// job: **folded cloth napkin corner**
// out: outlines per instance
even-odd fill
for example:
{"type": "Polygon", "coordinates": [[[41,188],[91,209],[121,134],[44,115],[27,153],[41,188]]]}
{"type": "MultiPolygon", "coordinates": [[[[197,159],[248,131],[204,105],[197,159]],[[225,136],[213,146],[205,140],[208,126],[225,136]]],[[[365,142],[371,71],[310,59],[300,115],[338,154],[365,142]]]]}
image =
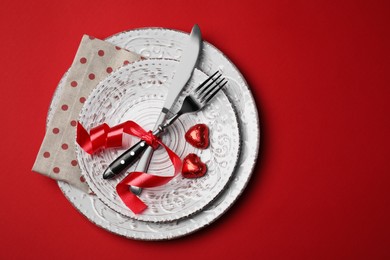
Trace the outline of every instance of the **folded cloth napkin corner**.
{"type": "Polygon", "coordinates": [[[53,112],[51,120],[48,122],[44,138],[32,169],[32,171],[39,173],[54,179],[64,181],[77,188],[85,192],[89,192],[89,188],[81,174],[81,170],[76,157],[75,146],[75,141],[77,121],[83,104],[93,88],[110,73],[122,66],[142,58],[141,56],[127,50],[90,36],[84,34],[72,64],[67,73],[62,89],[57,90],[59,95],[58,102],[52,105],[53,112]]]}

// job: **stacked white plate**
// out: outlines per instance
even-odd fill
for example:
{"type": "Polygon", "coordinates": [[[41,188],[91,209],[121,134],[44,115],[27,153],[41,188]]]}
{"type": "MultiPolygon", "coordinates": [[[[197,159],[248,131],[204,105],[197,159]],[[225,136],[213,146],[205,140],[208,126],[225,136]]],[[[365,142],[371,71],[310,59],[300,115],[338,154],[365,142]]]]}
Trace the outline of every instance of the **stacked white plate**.
{"type": "MultiPolygon", "coordinates": [[[[125,147],[121,149],[110,149],[92,156],[78,149],[78,161],[84,177],[95,195],[86,194],[63,182],[59,182],[60,188],[71,203],[92,222],[109,231],[129,238],[147,240],[159,240],[176,238],[193,232],[209,224],[225,213],[242,192],[249,180],[257,159],[260,139],[257,109],[248,85],[238,70],[220,51],[204,41],[197,68],[174,109],[177,110],[184,96],[218,69],[228,81],[224,91],[218,94],[206,108],[197,113],[184,115],[177,120],[162,138],[163,142],[178,154],[182,159],[190,153],[195,153],[207,164],[208,170],[205,176],[197,179],[188,179],[178,176],[165,185],[144,190],[139,197],[149,206],[142,214],[135,214],[125,206],[116,193],[115,186],[126,174],[120,175],[108,181],[102,179],[102,173],[109,163],[128,147],[139,140],[134,137],[126,137],[125,147]],[[190,127],[199,123],[207,124],[210,131],[210,146],[206,149],[198,149],[185,142],[184,134],[190,127]]],[[[109,37],[106,41],[139,54],[147,59],[126,65],[110,74],[107,78],[98,84],[86,101],[80,115],[80,122],[89,129],[103,123],[112,126],[128,120],[133,120],[147,130],[153,127],[168,92],[169,86],[188,35],[178,31],[159,28],[147,28],[128,31],[109,37]]],[[[172,173],[172,166],[163,149],[157,149],[148,172],[159,175],[168,175],[172,173]]],[[[63,79],[57,88],[62,87],[63,79]]]]}

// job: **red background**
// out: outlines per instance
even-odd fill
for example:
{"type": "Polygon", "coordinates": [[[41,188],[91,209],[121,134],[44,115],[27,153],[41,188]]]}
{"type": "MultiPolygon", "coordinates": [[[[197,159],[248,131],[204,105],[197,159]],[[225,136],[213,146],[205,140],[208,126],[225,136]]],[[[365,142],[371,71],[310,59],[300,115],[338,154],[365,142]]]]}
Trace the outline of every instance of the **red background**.
{"type": "Polygon", "coordinates": [[[105,258],[158,259],[289,259],[389,259],[390,211],[389,203],[390,165],[389,151],[390,139],[390,72],[390,1],[203,1],[79,1],[18,1],[2,0],[0,4],[0,45],[1,145],[2,179],[0,183],[1,224],[0,258],[95,259],[105,258]],[[30,171],[44,135],[47,110],[53,93],[60,79],[71,63],[83,33],[103,38],[124,30],[152,26],[157,26],[189,31],[194,23],[199,23],[204,39],[218,47],[236,64],[250,85],[257,103],[261,122],[261,147],[258,162],[249,185],[237,202],[222,218],[208,227],[189,236],[177,240],[158,242],[135,241],[114,235],[94,225],[81,215],[65,198],[54,181],[30,171]]]}

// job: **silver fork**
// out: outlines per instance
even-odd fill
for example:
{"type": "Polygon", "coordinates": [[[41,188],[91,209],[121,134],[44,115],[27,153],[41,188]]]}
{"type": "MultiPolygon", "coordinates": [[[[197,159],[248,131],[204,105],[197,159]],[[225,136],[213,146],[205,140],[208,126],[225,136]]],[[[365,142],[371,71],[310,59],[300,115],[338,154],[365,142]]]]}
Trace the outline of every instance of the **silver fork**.
{"type": "MultiPolygon", "coordinates": [[[[217,71],[197,87],[189,94],[185,98],[179,111],[171,117],[163,124],[159,126],[153,133],[153,135],[157,136],[161,134],[183,114],[197,112],[207,105],[210,100],[227,84],[227,82],[218,71],[217,71]]],[[[103,175],[103,179],[108,179],[114,177],[114,176],[123,172],[139,159],[139,158],[149,145],[145,141],[141,140],[123,153],[128,155],[126,159],[120,156],[114,161],[110,165],[105,171],[103,175]]],[[[132,186],[131,188],[132,192],[138,195],[142,192],[141,188],[132,186]]]]}

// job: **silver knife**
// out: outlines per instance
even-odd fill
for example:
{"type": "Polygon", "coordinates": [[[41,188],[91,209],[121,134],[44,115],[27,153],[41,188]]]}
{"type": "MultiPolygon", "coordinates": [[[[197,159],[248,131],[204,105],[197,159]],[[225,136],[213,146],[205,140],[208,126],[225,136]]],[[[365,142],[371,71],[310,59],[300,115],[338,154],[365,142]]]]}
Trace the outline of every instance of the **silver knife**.
{"type": "MultiPolygon", "coordinates": [[[[184,48],[182,57],[177,66],[177,69],[173,77],[172,83],[168,90],[168,94],[163,107],[155,125],[155,129],[165,121],[167,114],[172,108],[175,102],[190,78],[196,65],[201,48],[201,34],[199,26],[195,24],[193,27],[187,43],[184,48]]],[[[144,172],[146,171],[153,153],[153,149],[145,144],[142,140],[130,149],[126,151],[110,164],[103,174],[103,179],[108,179],[127,170],[135,161],[141,157],[140,162],[138,163],[136,171],[140,171],[144,172]]],[[[136,187],[131,191],[136,192],[136,187]]]]}

